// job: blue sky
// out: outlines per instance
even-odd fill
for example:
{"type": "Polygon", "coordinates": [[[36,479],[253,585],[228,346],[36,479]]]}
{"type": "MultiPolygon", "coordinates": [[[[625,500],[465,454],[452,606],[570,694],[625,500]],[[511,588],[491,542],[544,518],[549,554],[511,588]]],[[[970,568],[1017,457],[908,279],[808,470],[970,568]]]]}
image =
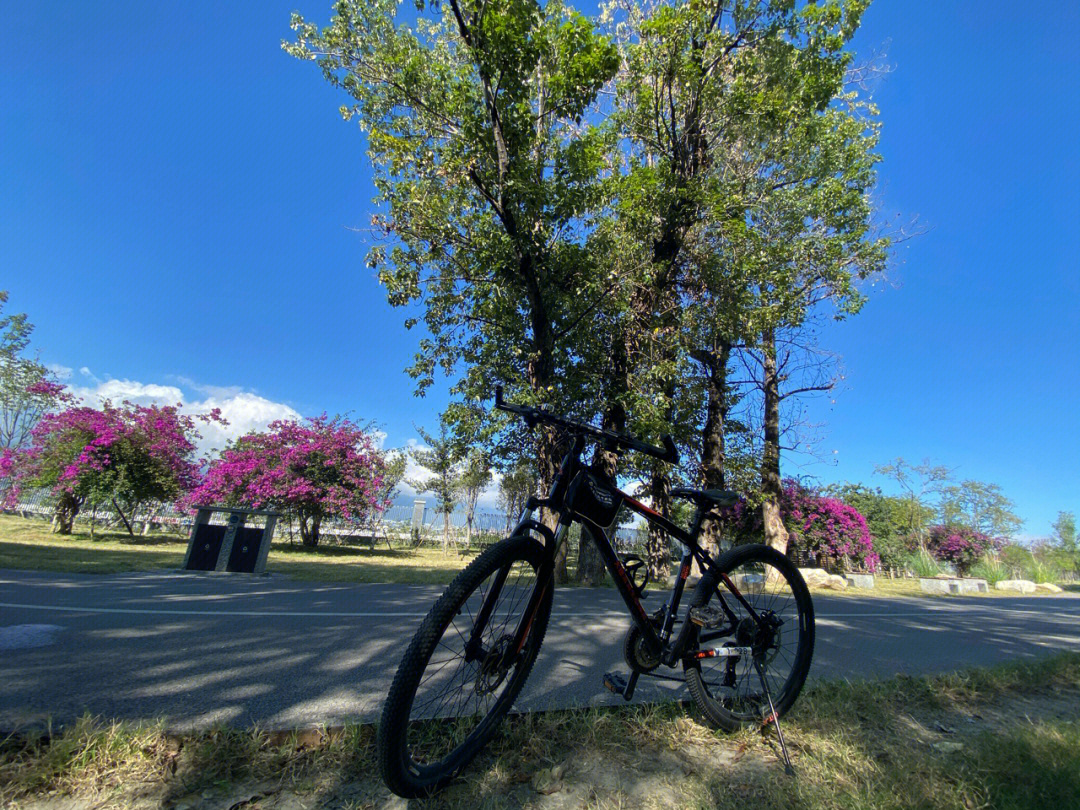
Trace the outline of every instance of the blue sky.
{"type": "MultiPolygon", "coordinates": [[[[318,21],[329,19],[330,0],[244,3],[39,2],[8,9],[8,38],[0,57],[0,286],[11,291],[10,310],[29,312],[43,361],[69,370],[73,387],[203,403],[229,403],[238,426],[294,413],[345,412],[379,421],[392,447],[414,438],[413,423],[432,426],[444,400],[440,392],[417,400],[404,373],[418,336],[406,332],[362,259],[373,191],[360,133],[336,113],[343,100],[310,64],[299,63],[279,50],[293,8],[318,21]]],[[[884,50],[891,72],[873,88],[884,122],[879,194],[883,215],[918,220],[928,231],[898,248],[889,284],[877,286],[862,314],[825,332],[824,345],[844,357],[845,390],[811,406],[811,420],[828,422],[817,462],[800,458],[791,473],[888,485],[871,474],[874,465],[899,456],[955,466],[957,476],[995,482],[1016,502],[1028,535],[1046,534],[1058,510],[1080,511],[1080,267],[1075,244],[1080,227],[1080,57],[1080,13],[1077,4],[1034,0],[1022,8],[1002,2],[877,2],[868,11],[855,45],[861,56],[884,50]]]]}

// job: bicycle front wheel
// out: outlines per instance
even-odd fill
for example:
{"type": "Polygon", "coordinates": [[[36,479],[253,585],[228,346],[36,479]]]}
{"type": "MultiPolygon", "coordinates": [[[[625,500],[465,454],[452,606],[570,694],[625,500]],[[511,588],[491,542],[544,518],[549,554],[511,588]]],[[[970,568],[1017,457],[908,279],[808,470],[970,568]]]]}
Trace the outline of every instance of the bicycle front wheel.
{"type": "Polygon", "coordinates": [[[695,627],[687,649],[709,657],[694,658],[692,651],[684,661],[684,673],[691,696],[711,725],[729,731],[760,723],[770,715],[769,696],[779,717],[791,707],[806,681],[813,653],[815,628],[813,607],[809,591],[795,564],[772,547],[756,544],[734,547],[719,558],[717,568],[730,579],[754,613],[739,601],[719,578],[710,573],[702,577],[691,603],[691,609],[706,610],[719,627],[695,627]],[[735,650],[753,652],[733,655],[735,650]]]}
{"type": "Polygon", "coordinates": [[[405,798],[423,797],[445,786],[471,761],[490,738],[526,681],[542,642],[551,612],[553,582],[544,547],[530,536],[514,536],[490,547],[458,575],[427,615],[405,653],[386,700],[377,732],[377,754],[384,781],[394,793],[405,798]]]}

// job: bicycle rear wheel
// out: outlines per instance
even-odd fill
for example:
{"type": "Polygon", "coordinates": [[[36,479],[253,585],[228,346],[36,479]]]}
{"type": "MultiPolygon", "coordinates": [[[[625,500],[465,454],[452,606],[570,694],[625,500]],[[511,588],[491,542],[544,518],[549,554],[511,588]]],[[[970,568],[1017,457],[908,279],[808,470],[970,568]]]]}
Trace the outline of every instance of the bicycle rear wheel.
{"type": "Polygon", "coordinates": [[[813,654],[815,628],[813,607],[809,591],[799,571],[789,559],[771,547],[759,544],[734,547],[717,560],[718,570],[726,574],[756,614],[767,621],[764,629],[718,577],[710,573],[702,577],[689,609],[711,607],[721,626],[716,628],[695,627],[686,649],[704,654],[719,650],[715,657],[683,660],[687,685],[695,702],[711,725],[729,731],[762,722],[771,713],[759,670],[764,673],[777,715],[781,716],[791,707],[806,681],[813,654]],[[752,655],[728,655],[724,648],[753,649],[752,655]]]}
{"type": "Polygon", "coordinates": [[[464,569],[432,608],[407,648],[385,702],[377,734],[377,754],[384,781],[394,793],[405,798],[423,797],[443,787],[472,760],[490,738],[526,681],[542,642],[551,612],[553,582],[544,547],[529,536],[513,536],[491,547],[464,569]],[[520,626],[524,634],[520,647],[514,642],[520,626]]]}

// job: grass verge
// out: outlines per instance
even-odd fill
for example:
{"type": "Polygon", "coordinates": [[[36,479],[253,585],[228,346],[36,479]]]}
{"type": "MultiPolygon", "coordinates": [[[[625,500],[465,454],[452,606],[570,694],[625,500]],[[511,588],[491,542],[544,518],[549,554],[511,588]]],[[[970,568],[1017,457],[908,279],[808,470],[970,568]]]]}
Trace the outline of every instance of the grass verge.
{"type": "MultiPolygon", "coordinates": [[[[702,726],[691,709],[675,704],[550,712],[513,717],[457,783],[434,799],[408,806],[454,810],[529,808],[769,808],[879,810],[1072,807],[1080,791],[1080,654],[1063,654],[1053,658],[928,678],[899,677],[884,681],[822,683],[807,691],[784,723],[795,760],[796,778],[783,775],[774,735],[751,731],[725,736],[702,726]]],[[[373,732],[371,726],[284,734],[224,729],[182,738],[169,737],[160,726],[107,724],[88,718],[52,736],[9,738],[0,745],[0,805],[47,808],[73,796],[92,800],[95,807],[197,808],[220,807],[272,810],[301,806],[364,808],[404,807],[385,791],[373,770],[373,732]]]]}
{"type": "MultiPolygon", "coordinates": [[[[70,536],[51,534],[47,522],[0,514],[0,568],[99,574],[181,568],[188,542],[186,537],[162,533],[131,537],[125,533],[98,532],[93,540],[84,526],[78,525],[70,536]]],[[[474,553],[462,555],[452,549],[448,554],[436,549],[395,549],[329,545],[310,550],[299,545],[277,542],[272,545],[267,564],[268,571],[302,580],[325,582],[378,582],[426,584],[446,584],[474,557],[474,553]]]]}

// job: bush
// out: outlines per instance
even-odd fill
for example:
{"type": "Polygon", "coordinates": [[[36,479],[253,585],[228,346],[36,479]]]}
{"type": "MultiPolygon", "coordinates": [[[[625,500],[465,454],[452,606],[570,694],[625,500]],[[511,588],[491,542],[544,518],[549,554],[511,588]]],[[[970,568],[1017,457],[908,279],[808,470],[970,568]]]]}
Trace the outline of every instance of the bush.
{"type": "Polygon", "coordinates": [[[1025,578],[1037,583],[1048,583],[1053,582],[1059,578],[1061,573],[1059,569],[1051,563],[1037,558],[1033,555],[1029,555],[1031,556],[1024,569],[1025,578]]]}
{"type": "Polygon", "coordinates": [[[922,577],[936,577],[942,573],[942,567],[931,555],[924,550],[919,550],[908,557],[906,563],[906,567],[917,576],[922,577]]]}
{"type": "Polygon", "coordinates": [[[982,533],[966,527],[937,525],[930,528],[926,548],[935,559],[953,564],[960,576],[966,575],[968,569],[982,558],[986,553],[995,551],[1001,546],[1001,542],[982,533]]]}
{"type": "Polygon", "coordinates": [[[1010,569],[1002,562],[989,554],[984,554],[980,561],[970,568],[970,575],[974,577],[984,579],[991,587],[998,582],[1010,578],[1010,569]]]}
{"type": "Polygon", "coordinates": [[[796,548],[814,553],[818,558],[833,562],[842,570],[863,569],[873,572],[879,567],[880,562],[864,517],[858,510],[836,498],[821,496],[790,480],[785,482],[781,507],[783,519],[790,532],[789,543],[796,548]]]}

